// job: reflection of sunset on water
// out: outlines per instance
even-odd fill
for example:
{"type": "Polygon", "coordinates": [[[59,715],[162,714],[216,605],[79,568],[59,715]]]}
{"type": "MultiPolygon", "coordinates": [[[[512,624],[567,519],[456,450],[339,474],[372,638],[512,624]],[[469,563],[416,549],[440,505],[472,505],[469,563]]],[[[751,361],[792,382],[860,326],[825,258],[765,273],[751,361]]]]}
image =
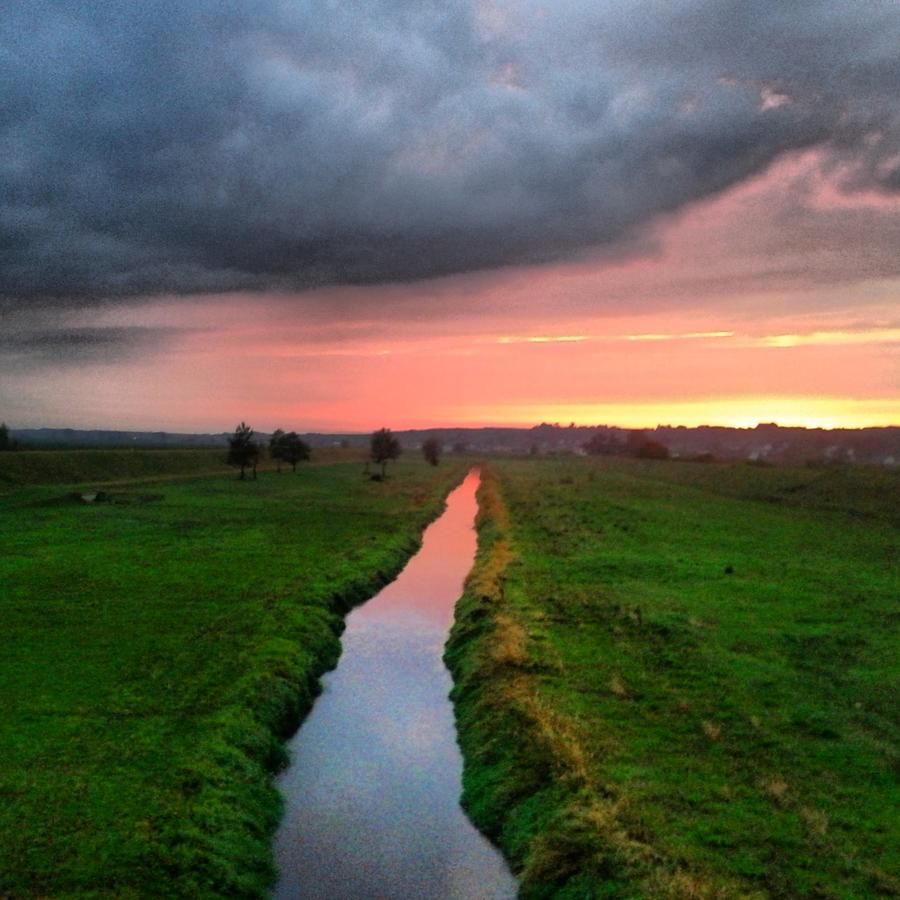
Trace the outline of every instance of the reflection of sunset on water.
{"type": "Polygon", "coordinates": [[[290,744],[291,764],[278,781],[287,806],[275,844],[280,876],[275,898],[317,897],[338,900],[368,900],[372,897],[438,897],[454,900],[509,900],[516,895],[515,883],[500,856],[473,827],[459,807],[462,765],[449,695],[452,680],[441,660],[455,605],[475,556],[476,471],[449,495],[445,512],[425,531],[421,547],[394,582],[349,615],[342,639],[343,651],[336,670],[323,678],[323,693],[290,744]]]}
{"type": "Polygon", "coordinates": [[[445,630],[452,621],[454,603],[448,603],[447,597],[457,598],[462,593],[462,584],[459,559],[474,559],[477,537],[471,526],[477,511],[475,492],[478,482],[478,474],[470,472],[441,517],[431,524],[424,532],[421,550],[409,561],[401,576],[381,591],[374,600],[358,609],[356,614],[362,622],[375,615],[381,622],[386,616],[402,620],[423,618],[445,630]]]}

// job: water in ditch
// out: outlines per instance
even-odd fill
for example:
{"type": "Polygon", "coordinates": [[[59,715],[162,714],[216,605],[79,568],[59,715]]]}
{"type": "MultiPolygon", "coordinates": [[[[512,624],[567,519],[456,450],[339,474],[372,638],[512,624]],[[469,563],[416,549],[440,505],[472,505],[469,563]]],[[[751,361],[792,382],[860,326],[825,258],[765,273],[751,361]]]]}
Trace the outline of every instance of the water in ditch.
{"type": "Polygon", "coordinates": [[[516,884],[500,854],[475,830],[459,806],[462,765],[448,693],[452,683],[441,657],[457,599],[474,560],[477,472],[473,470],[448,497],[445,512],[425,530],[421,549],[392,583],[348,616],[339,666],[323,678],[323,693],[289,745],[291,764],[278,780],[285,802],[285,813],[274,843],[280,876],[273,897],[309,900],[401,900],[497,900],[516,897],[516,884]]]}

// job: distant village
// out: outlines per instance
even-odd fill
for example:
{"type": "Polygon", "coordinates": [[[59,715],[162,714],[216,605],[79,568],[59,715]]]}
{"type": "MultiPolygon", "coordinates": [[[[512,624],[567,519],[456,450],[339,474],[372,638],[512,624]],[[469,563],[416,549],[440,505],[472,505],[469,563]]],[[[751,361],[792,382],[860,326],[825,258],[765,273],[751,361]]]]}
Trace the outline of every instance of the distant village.
{"type": "MultiPolygon", "coordinates": [[[[605,426],[581,426],[544,423],[532,428],[440,428],[394,432],[404,449],[417,450],[430,438],[438,439],[445,453],[460,452],[483,454],[548,455],[606,455],[680,459],[698,462],[731,461],[742,460],[764,463],[854,463],[900,466],[900,427],[852,429],[810,429],[764,424],[751,428],[660,426],[654,429],[639,430],[605,426]]],[[[10,442],[22,449],[73,448],[179,448],[226,447],[230,433],[192,434],[42,428],[38,429],[9,429],[10,442]]],[[[301,433],[300,437],[312,447],[338,446],[368,448],[371,434],[301,433]]],[[[270,436],[257,433],[263,441],[270,436]]]]}

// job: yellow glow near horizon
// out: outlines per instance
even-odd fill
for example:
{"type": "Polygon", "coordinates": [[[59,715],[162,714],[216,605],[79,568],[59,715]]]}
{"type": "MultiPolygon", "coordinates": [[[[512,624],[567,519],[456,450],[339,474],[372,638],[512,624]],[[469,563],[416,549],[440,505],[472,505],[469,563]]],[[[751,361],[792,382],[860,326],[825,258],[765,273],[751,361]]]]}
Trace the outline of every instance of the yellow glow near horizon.
{"type": "Polygon", "coordinates": [[[762,338],[762,342],[767,346],[782,348],[801,346],[817,346],[880,343],[893,343],[900,342],[900,328],[882,328],[857,331],[816,331],[805,334],[789,334],[773,335],[762,338]]]}
{"type": "Polygon", "coordinates": [[[679,401],[536,404],[460,410],[460,424],[532,425],[541,422],[557,422],[561,424],[594,425],[603,424],[634,428],[652,428],[658,425],[683,425],[689,427],[708,425],[748,428],[764,423],[811,428],[854,428],[900,426],[900,399],[869,400],[835,397],[773,396],[737,396],[679,401]]]}
{"type": "Polygon", "coordinates": [[[733,337],[735,332],[729,331],[706,331],[704,332],[672,333],[656,333],[636,334],[626,335],[624,339],[631,342],[645,342],[666,341],[707,339],[733,337]]]}
{"type": "Polygon", "coordinates": [[[500,344],[535,343],[578,343],[587,340],[589,336],[583,335],[568,335],[552,336],[539,335],[535,336],[501,336],[495,341],[500,344]]]}

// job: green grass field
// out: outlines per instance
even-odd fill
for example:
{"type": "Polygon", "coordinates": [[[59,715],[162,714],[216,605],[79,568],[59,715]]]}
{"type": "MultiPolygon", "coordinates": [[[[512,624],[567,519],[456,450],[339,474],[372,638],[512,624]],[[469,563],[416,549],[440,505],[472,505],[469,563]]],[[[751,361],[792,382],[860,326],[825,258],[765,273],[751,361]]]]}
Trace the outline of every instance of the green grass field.
{"type": "Polygon", "coordinates": [[[863,898],[900,895],[900,727],[900,531],[900,473],[862,468],[789,468],[584,459],[495,462],[483,486],[479,560],[460,608],[447,657],[457,682],[455,696],[466,765],[464,803],[478,824],[501,844],[522,877],[523,897],[768,897],[863,898]]]}
{"type": "Polygon", "coordinates": [[[0,619],[3,635],[0,680],[0,896],[133,897],[264,896],[272,875],[270,841],[280,806],[269,775],[282,759],[281,742],[311,703],[318,675],[336,660],[343,611],[391,578],[414,549],[424,524],[440,511],[444,495],[465,469],[451,461],[434,470],[413,459],[399,461],[385,484],[364,480],[359,463],[301,467],[297,474],[264,472],[257,481],[241,482],[205,451],[87,451],[3,455],[0,464],[0,575],[0,619]],[[70,482],[109,481],[110,502],[83,504],[72,499],[70,482]],[[219,476],[182,477],[219,466],[219,476]],[[152,481],[122,481],[131,475],[152,481]]]}
{"type": "Polygon", "coordinates": [[[138,479],[166,478],[226,472],[224,465],[226,450],[160,450],[156,451],[99,449],[95,450],[43,450],[7,452],[0,459],[0,489],[31,484],[71,484],[85,482],[112,482],[138,479]]]}
{"type": "MultiPolygon", "coordinates": [[[[111,484],[138,480],[169,480],[190,475],[225,474],[228,470],[225,464],[226,448],[212,449],[160,450],[122,449],[102,449],[40,450],[5,452],[0,460],[0,490],[28,485],[91,483],[111,484]]],[[[329,448],[315,448],[310,462],[316,464],[363,459],[360,449],[329,448]]],[[[258,466],[260,472],[277,470],[277,464],[264,457],[258,466]]]]}

